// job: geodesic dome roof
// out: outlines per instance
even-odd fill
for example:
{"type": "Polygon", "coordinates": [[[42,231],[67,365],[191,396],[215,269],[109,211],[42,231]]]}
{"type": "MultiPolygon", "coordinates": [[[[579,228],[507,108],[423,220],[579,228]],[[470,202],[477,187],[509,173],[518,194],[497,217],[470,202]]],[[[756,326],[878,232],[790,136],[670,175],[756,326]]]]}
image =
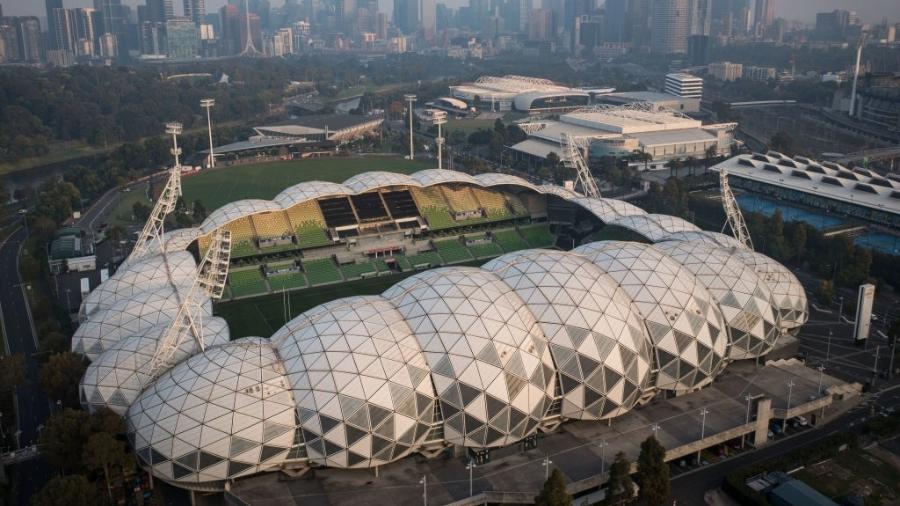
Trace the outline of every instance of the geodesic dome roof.
{"type": "Polygon", "coordinates": [[[643,215],[647,213],[639,208],[621,200],[601,198],[578,197],[571,200],[593,214],[604,223],[611,223],[617,220],[628,216],[643,215]]]}
{"type": "Polygon", "coordinates": [[[736,250],[727,250],[702,242],[687,243],[667,240],[654,246],[689,269],[717,300],[726,321],[731,345],[729,359],[755,358],[770,352],[780,334],[779,315],[769,286],[736,254],[736,250]]]}
{"type": "MultiPolygon", "coordinates": [[[[89,364],[80,384],[80,394],[82,405],[92,411],[103,406],[124,416],[128,408],[151,383],[169,368],[160,368],[151,374],[153,358],[161,341],[171,326],[170,322],[149,328],[135,335],[127,336],[114,343],[94,361],[89,364]]],[[[205,319],[202,324],[204,342],[206,347],[224,344],[229,341],[229,330],[226,321],[217,317],[205,319]]],[[[201,350],[196,337],[185,331],[179,346],[168,360],[167,364],[176,364],[201,350]]]]}
{"type": "Polygon", "coordinates": [[[201,230],[196,227],[178,229],[164,233],[163,237],[163,241],[166,245],[166,251],[169,253],[185,249],[201,235],[201,230]]]}
{"type": "Polygon", "coordinates": [[[415,336],[402,316],[390,302],[379,296],[343,298],[323,305],[288,323],[272,338],[285,365],[286,376],[292,387],[308,458],[314,463],[331,467],[372,467],[396,460],[417,449],[428,433],[434,420],[435,398],[428,365],[415,336]]]}
{"type": "Polygon", "coordinates": [[[414,275],[399,282],[385,292],[384,296],[392,301],[412,329],[431,369],[433,382],[441,404],[445,439],[451,443],[475,448],[502,446],[518,441],[535,432],[553,398],[555,383],[554,367],[546,341],[534,317],[520,297],[494,274],[477,268],[457,267],[435,269],[414,275]]]}
{"type": "Polygon", "coordinates": [[[272,200],[283,208],[287,209],[299,203],[322,197],[338,195],[352,195],[354,191],[346,186],[338,183],[319,181],[308,181],[299,183],[284,190],[272,200]]]}
{"type": "Polygon", "coordinates": [[[426,169],[413,173],[410,177],[421,186],[430,186],[445,183],[466,183],[478,185],[477,180],[465,173],[443,169],[426,169]]]}
{"type": "Polygon", "coordinates": [[[548,250],[525,250],[504,255],[485,264],[483,268],[495,273],[523,299],[546,335],[559,375],[562,398],[561,412],[564,417],[576,419],[606,419],[622,414],[633,407],[649,385],[652,364],[650,344],[638,312],[626,295],[618,289],[613,280],[585,258],[577,254],[548,250]]]}
{"type": "Polygon", "coordinates": [[[107,309],[120,299],[127,298],[141,292],[158,290],[172,284],[185,285],[192,282],[196,274],[197,265],[192,254],[186,251],[174,251],[165,255],[157,254],[143,258],[134,263],[125,264],[97,288],[84,297],[80,313],[85,316],[98,309],[107,309]]]}
{"type": "Polygon", "coordinates": [[[517,186],[527,188],[537,192],[542,192],[539,188],[521,177],[500,173],[482,173],[474,176],[480,185],[487,187],[507,185],[510,186],[517,186]]]}
{"type": "Polygon", "coordinates": [[[602,241],[581,246],[572,251],[585,256],[607,273],[625,290],[640,312],[653,343],[657,367],[655,387],[666,390],[689,391],[708,385],[721,370],[727,355],[728,338],[723,315],[712,296],[690,271],[650,245],[641,243],[620,241],[602,241]]]}
{"type": "MultiPolygon", "coordinates": [[[[107,309],[94,311],[79,325],[72,338],[72,351],[84,355],[91,361],[96,360],[99,355],[113,344],[124,337],[137,334],[156,325],[171,322],[178,312],[182,298],[188,290],[179,293],[179,289],[168,284],[155,291],[140,292],[128,298],[118,300],[107,309]]],[[[202,307],[206,316],[212,316],[211,300],[204,294],[200,294],[198,300],[202,300],[202,307]]]]}
{"type": "Polygon", "coordinates": [[[722,233],[700,230],[688,231],[679,232],[667,235],[657,242],[670,241],[676,241],[689,242],[696,241],[703,242],[725,248],[733,248],[747,249],[744,245],[734,237],[722,233]]]}
{"type": "Polygon", "coordinates": [[[281,464],[294,444],[295,406],[289,383],[277,353],[266,338],[243,338],[220,346],[213,347],[182,362],[163,375],[144,392],[130,408],[126,419],[129,437],[138,456],[157,476],[175,483],[193,483],[223,480],[254,473],[281,464]]]}
{"type": "Polygon", "coordinates": [[[371,171],[356,175],[344,181],[344,185],[356,193],[361,193],[382,187],[395,186],[418,186],[418,182],[412,179],[409,175],[383,171],[371,171]]]}
{"type": "Polygon", "coordinates": [[[283,210],[282,206],[274,201],[258,199],[246,199],[229,203],[215,210],[206,217],[200,226],[200,228],[203,234],[208,234],[234,220],[250,215],[259,213],[279,211],[283,210]]]}
{"type": "Polygon", "coordinates": [[[625,228],[645,237],[651,241],[656,242],[662,240],[670,234],[689,231],[700,231],[696,226],[680,218],[672,216],[655,214],[644,214],[642,215],[634,214],[612,221],[611,224],[625,228]]]}
{"type": "Polygon", "coordinates": [[[796,328],[804,324],[808,319],[808,304],[805,290],[796,276],[783,265],[764,255],[750,250],[741,249],[734,251],[736,255],[754,270],[771,289],[776,307],[780,313],[780,321],[784,329],[789,330],[796,328]]]}

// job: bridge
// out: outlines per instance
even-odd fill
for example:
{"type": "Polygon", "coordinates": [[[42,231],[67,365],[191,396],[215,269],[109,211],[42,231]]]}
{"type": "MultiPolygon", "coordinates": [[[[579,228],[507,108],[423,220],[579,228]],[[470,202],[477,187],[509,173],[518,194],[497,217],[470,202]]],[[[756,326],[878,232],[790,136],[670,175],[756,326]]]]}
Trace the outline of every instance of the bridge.
{"type": "Polygon", "coordinates": [[[860,161],[864,159],[871,160],[890,160],[900,158],[900,146],[894,146],[892,147],[868,149],[844,155],[841,157],[834,160],[836,162],[845,165],[855,161],[860,161]]]}
{"type": "Polygon", "coordinates": [[[2,453],[2,466],[16,464],[36,458],[40,453],[37,445],[32,445],[16,450],[2,453]]]}

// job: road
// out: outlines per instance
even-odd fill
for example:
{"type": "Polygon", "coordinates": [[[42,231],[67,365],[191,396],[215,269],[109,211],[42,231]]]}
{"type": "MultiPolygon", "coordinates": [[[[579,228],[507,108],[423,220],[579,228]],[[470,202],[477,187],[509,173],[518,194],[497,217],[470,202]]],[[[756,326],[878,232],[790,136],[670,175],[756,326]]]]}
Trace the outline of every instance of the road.
{"type": "MultiPolygon", "coordinates": [[[[37,350],[37,342],[28,306],[25,301],[25,290],[29,288],[22,285],[18,268],[19,252],[27,235],[24,228],[19,228],[0,245],[0,309],[8,353],[24,353],[26,360],[26,373],[27,385],[16,390],[18,425],[20,429],[19,444],[24,447],[38,440],[38,427],[43,424],[50,413],[51,406],[49,401],[38,388],[38,361],[34,355],[37,350]]],[[[17,469],[18,483],[18,503],[24,505],[28,504],[30,498],[50,476],[51,472],[44,462],[38,459],[19,464],[17,469]]],[[[15,437],[9,439],[15,446],[15,437]]]]}
{"type": "MultiPolygon", "coordinates": [[[[743,454],[717,464],[676,476],[672,480],[672,495],[679,506],[701,506],[706,504],[704,497],[706,491],[718,488],[726,475],[736,470],[764,460],[780,456],[817,442],[835,433],[858,429],[869,414],[864,404],[860,406],[821,427],[806,430],[796,434],[782,438],[758,450],[743,454]]],[[[879,406],[900,406],[900,387],[895,387],[879,394],[877,402],[879,406]]]]}

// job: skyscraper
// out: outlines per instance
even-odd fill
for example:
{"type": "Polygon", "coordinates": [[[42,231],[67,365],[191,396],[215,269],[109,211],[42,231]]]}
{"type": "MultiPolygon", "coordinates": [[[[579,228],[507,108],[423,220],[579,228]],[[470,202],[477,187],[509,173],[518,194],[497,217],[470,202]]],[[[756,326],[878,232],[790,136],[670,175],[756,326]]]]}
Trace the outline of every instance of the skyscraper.
{"type": "Polygon", "coordinates": [[[774,22],[774,3],[770,0],[755,0],[753,19],[754,19],[754,36],[762,36],[765,32],[774,22]]]}
{"type": "Polygon", "coordinates": [[[173,0],[147,0],[146,5],[147,17],[146,21],[163,23],[175,16],[174,9],[173,0]]]}
{"type": "Polygon", "coordinates": [[[74,54],[76,46],[74,11],[70,9],[60,8],[53,8],[48,19],[48,31],[50,46],[49,50],[62,51],[74,54]]]}
{"type": "Polygon", "coordinates": [[[191,19],[194,23],[198,25],[202,23],[205,17],[206,13],[205,0],[184,0],[184,17],[191,19]]]}
{"type": "Polygon", "coordinates": [[[17,31],[20,60],[25,62],[32,63],[40,62],[42,51],[41,38],[42,40],[40,22],[38,18],[33,16],[17,17],[16,29],[17,31]]]}
{"type": "Polygon", "coordinates": [[[436,9],[435,0],[419,0],[420,25],[425,39],[430,41],[434,38],[436,27],[436,9]]]}
{"type": "Polygon", "coordinates": [[[394,24],[399,30],[405,34],[412,34],[418,29],[419,11],[419,4],[420,0],[394,0],[394,24]]]}
{"type": "MultiPolygon", "coordinates": [[[[113,34],[116,38],[116,51],[118,51],[118,47],[124,37],[127,23],[127,11],[121,0],[94,0],[94,8],[98,11],[101,22],[100,34],[113,34]]],[[[112,47],[105,48],[112,50],[112,47]]],[[[106,46],[111,46],[108,42],[106,46]]]]}
{"type": "Polygon", "coordinates": [[[690,32],[690,0],[652,0],[651,13],[652,20],[651,25],[651,46],[652,52],[660,54],[687,54],[687,39],[690,32]]]}
{"type": "Polygon", "coordinates": [[[48,30],[50,47],[47,49],[60,49],[57,45],[57,36],[56,17],[54,13],[54,9],[62,9],[63,5],[62,0],[45,0],[46,16],[48,25],[47,28],[48,30]]]}

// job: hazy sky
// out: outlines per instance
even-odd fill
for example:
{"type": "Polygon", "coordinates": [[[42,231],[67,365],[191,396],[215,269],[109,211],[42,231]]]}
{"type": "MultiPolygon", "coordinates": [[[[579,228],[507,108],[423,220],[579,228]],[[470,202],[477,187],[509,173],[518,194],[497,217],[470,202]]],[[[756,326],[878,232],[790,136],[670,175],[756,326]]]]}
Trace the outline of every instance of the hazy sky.
{"type": "MultiPolygon", "coordinates": [[[[894,22],[900,21],[900,1],[896,0],[775,0],[776,16],[807,22],[813,22],[815,18],[815,13],[839,9],[856,10],[863,22],[879,22],[885,17],[894,22]]],[[[44,0],[0,0],[5,15],[45,15],[44,0]]],[[[92,5],[92,0],[63,0],[66,7],[86,7],[92,5]]],[[[207,0],[207,12],[212,12],[224,4],[227,0],[207,0]]],[[[439,0],[452,7],[468,4],[468,0],[439,0]]],[[[174,0],[177,14],[181,9],[182,0],[174,0]]],[[[144,2],[140,0],[124,0],[124,2],[133,5],[144,2]]],[[[271,0],[272,5],[280,5],[284,0],[271,0]]],[[[537,8],[541,0],[532,0],[537,8]]],[[[389,9],[386,5],[387,1],[381,0],[381,4],[389,9]]]]}

